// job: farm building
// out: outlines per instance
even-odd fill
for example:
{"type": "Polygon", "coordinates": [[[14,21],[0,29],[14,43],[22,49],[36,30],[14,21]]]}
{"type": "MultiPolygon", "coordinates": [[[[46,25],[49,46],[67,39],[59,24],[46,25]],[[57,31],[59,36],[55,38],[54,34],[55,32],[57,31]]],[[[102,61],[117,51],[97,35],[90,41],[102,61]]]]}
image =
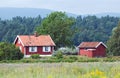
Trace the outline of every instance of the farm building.
{"type": "Polygon", "coordinates": [[[83,42],[78,46],[79,48],[79,53],[78,54],[82,56],[93,57],[105,57],[106,55],[106,50],[107,46],[102,42],[83,42]]]}
{"type": "Polygon", "coordinates": [[[24,55],[24,57],[30,57],[30,55],[35,54],[40,54],[42,56],[51,56],[51,55],[54,50],[55,44],[50,36],[51,35],[42,35],[38,36],[36,33],[33,35],[18,35],[14,41],[14,43],[18,48],[19,46],[19,48],[24,55]]]}

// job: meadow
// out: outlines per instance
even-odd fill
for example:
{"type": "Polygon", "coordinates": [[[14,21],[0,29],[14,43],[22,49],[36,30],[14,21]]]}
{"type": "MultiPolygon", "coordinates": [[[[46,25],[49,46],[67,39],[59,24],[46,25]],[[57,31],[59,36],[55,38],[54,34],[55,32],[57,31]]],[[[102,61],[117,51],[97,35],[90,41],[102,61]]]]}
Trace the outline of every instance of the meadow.
{"type": "Polygon", "coordinates": [[[1,63],[0,66],[0,78],[120,78],[120,62],[78,62],[68,63],[66,62],[62,63],[64,62],[54,63],[43,63],[39,62],[41,63],[1,63]]]}

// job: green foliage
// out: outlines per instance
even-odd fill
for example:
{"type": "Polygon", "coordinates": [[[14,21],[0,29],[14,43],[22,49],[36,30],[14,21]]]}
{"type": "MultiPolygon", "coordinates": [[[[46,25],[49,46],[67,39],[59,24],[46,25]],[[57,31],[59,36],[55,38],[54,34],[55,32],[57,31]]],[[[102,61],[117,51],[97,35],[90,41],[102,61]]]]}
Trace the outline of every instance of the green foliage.
{"type": "Polygon", "coordinates": [[[117,27],[113,30],[112,36],[110,38],[107,43],[109,53],[107,54],[119,56],[120,54],[120,22],[119,22],[117,27]]]}
{"type": "Polygon", "coordinates": [[[56,51],[60,51],[65,55],[77,55],[78,53],[77,48],[75,47],[72,48],[68,47],[62,47],[64,48],[60,48],[56,51]]]}
{"type": "Polygon", "coordinates": [[[64,58],[63,57],[63,55],[61,51],[60,50],[55,52],[53,53],[55,53],[54,56],[58,59],[64,58]]]}
{"type": "Polygon", "coordinates": [[[10,20],[0,20],[0,41],[4,41],[13,42],[16,36],[21,34],[22,35],[26,34],[24,35],[28,34],[26,35],[31,34],[34,32],[35,27],[39,25],[40,24],[42,20],[40,16],[39,16],[35,18],[27,17],[28,18],[24,17],[16,16],[18,17],[14,17],[10,20]]]}
{"type": "Polygon", "coordinates": [[[71,46],[72,44],[71,38],[73,33],[71,29],[71,27],[74,23],[74,21],[75,19],[71,17],[68,17],[65,13],[59,12],[54,12],[52,13],[45,18],[42,22],[40,26],[36,28],[36,31],[40,34],[49,34],[51,36],[55,43],[57,47],[66,46],[71,46]]]}
{"type": "Polygon", "coordinates": [[[116,27],[117,24],[119,20],[119,18],[107,16],[99,18],[95,16],[89,16],[83,17],[79,16],[76,18],[76,22],[73,27],[76,31],[75,30],[75,34],[73,38],[73,41],[75,45],[79,45],[81,42],[86,41],[99,41],[106,42],[111,34],[113,28],[116,27]]]}
{"type": "Polygon", "coordinates": [[[39,54],[33,54],[30,56],[34,59],[36,59],[40,58],[39,54]]]}
{"type": "Polygon", "coordinates": [[[38,34],[50,34],[55,43],[57,42],[56,46],[57,44],[58,48],[59,46],[69,46],[70,43],[71,45],[71,40],[74,45],[78,46],[81,42],[86,41],[99,41],[106,42],[109,38],[111,35],[113,28],[115,28],[117,26],[119,19],[118,17],[105,16],[100,18],[99,18],[95,16],[87,16],[85,17],[79,16],[75,19],[74,18],[68,17],[70,20],[65,20],[67,19],[67,16],[63,13],[56,12],[49,15],[44,20],[39,16],[35,18],[27,17],[18,17],[20,16],[15,17],[10,20],[0,20],[0,41],[7,41],[12,43],[17,35],[23,35],[33,34],[34,30],[36,30],[35,28],[37,27],[37,31],[41,32],[38,34]],[[71,29],[66,31],[67,28],[69,28],[71,29]],[[71,35],[71,32],[72,34],[74,30],[74,34],[71,35]],[[51,35],[53,32],[54,35],[51,35]],[[75,23],[73,22],[75,20],[75,23]],[[65,45],[64,42],[65,42],[66,42],[65,45]],[[66,43],[69,44],[67,45],[66,44],[66,43]],[[72,22],[71,19],[73,20],[72,22]],[[42,25],[41,23],[42,20],[42,25]],[[49,30],[51,31],[46,31],[49,30]],[[66,35],[68,36],[63,36],[66,35]],[[65,15],[65,19],[64,17],[65,15]],[[67,23],[65,22],[67,21],[67,23]],[[47,26],[48,25],[50,26],[47,26]],[[43,29],[40,29],[41,28],[43,29]],[[59,39],[60,38],[62,39],[59,39]]]}
{"type": "Polygon", "coordinates": [[[110,63],[102,62],[104,63],[99,62],[95,63],[96,62],[92,63],[79,63],[75,62],[77,63],[51,63],[53,64],[47,63],[41,63],[37,64],[39,63],[28,64],[24,63],[20,64],[21,63],[17,64],[1,64],[0,69],[0,77],[3,78],[120,78],[120,62],[114,62],[112,63],[108,62],[110,63]]]}
{"type": "Polygon", "coordinates": [[[64,54],[62,58],[52,57],[42,57],[39,59],[25,58],[24,58],[20,60],[1,60],[0,63],[41,63],[39,62],[44,63],[53,63],[66,62],[72,63],[73,62],[99,62],[103,63],[104,62],[119,62],[120,60],[120,56],[105,57],[103,58],[91,58],[79,56],[71,55],[73,56],[66,56],[64,54]]]}
{"type": "Polygon", "coordinates": [[[18,60],[24,57],[23,56],[23,55],[18,48],[15,47],[15,45],[5,42],[1,42],[0,45],[0,60],[18,60]]]}

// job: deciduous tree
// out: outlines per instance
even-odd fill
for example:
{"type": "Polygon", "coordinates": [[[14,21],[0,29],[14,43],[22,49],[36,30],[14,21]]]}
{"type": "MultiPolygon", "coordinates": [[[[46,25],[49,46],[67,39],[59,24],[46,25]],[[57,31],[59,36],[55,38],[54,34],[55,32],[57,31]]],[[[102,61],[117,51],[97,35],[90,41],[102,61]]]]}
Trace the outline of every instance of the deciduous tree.
{"type": "Polygon", "coordinates": [[[37,27],[36,31],[40,34],[49,34],[52,38],[56,44],[58,46],[56,47],[71,46],[72,45],[72,41],[71,40],[73,32],[72,33],[71,27],[74,23],[74,18],[70,17],[68,17],[65,13],[61,12],[54,12],[49,15],[44,19],[39,27],[37,27]]]}
{"type": "Polygon", "coordinates": [[[107,43],[109,54],[116,55],[116,56],[120,55],[120,22],[119,22],[117,27],[113,29],[112,35],[108,41],[107,43]]]}

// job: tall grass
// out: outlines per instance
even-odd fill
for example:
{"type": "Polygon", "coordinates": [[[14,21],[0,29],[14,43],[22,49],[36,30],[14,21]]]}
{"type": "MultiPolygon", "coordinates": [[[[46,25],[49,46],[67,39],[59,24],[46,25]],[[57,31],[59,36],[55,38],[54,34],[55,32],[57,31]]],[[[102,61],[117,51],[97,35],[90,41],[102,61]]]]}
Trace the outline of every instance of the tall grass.
{"type": "Polygon", "coordinates": [[[91,62],[87,63],[80,63],[77,62],[73,63],[35,63],[27,64],[23,63],[19,64],[0,64],[0,78],[120,78],[120,62],[99,62],[93,63],[95,62],[89,63],[91,62]]]}

